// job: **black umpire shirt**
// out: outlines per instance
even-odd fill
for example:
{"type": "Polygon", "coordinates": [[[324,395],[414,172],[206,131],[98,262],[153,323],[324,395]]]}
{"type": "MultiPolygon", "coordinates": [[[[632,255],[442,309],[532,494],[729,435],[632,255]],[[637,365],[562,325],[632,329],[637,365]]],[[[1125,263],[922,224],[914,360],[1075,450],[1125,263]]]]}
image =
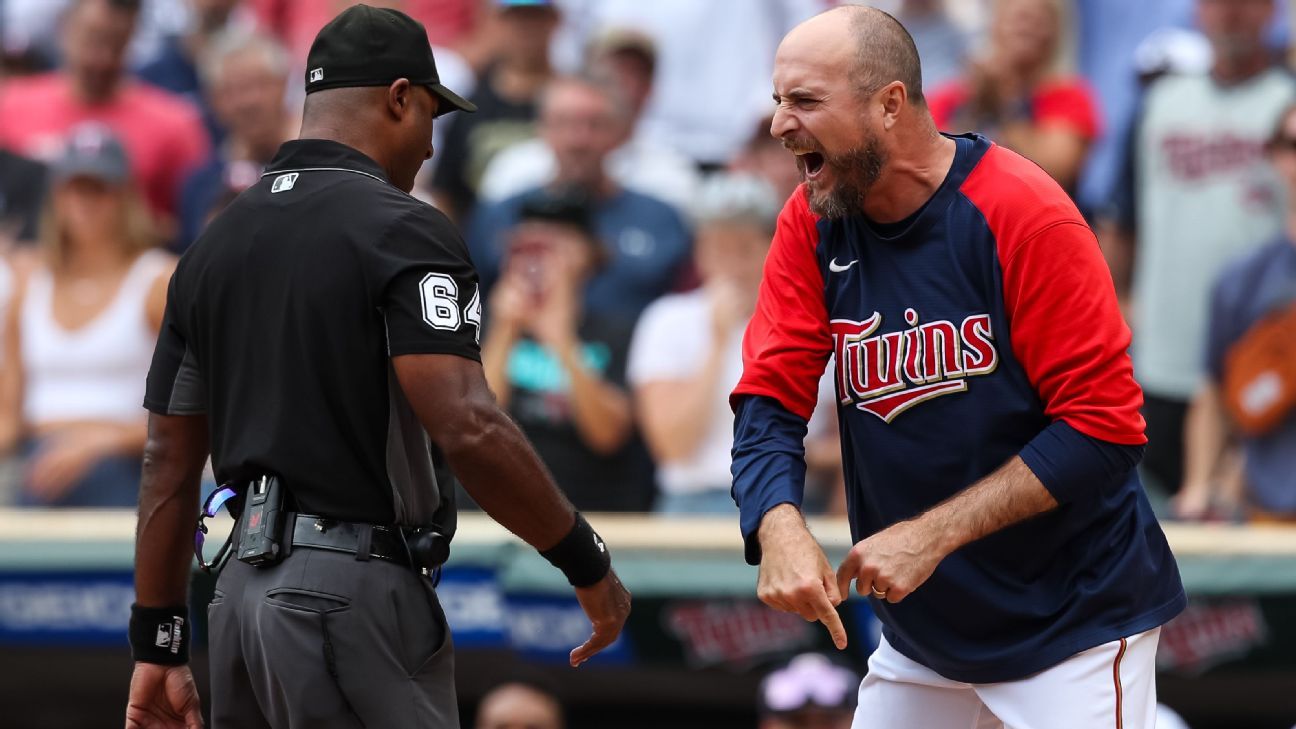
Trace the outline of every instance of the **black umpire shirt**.
{"type": "Polygon", "coordinates": [[[442,213],[394,187],[376,162],[351,147],[325,140],[296,140],[284,144],[260,181],[233,202],[182,257],[170,284],[165,315],[147,382],[145,407],[158,414],[208,414],[213,464],[218,482],[244,481],[266,473],[281,476],[302,512],[352,521],[417,525],[430,523],[440,501],[432,446],[396,381],[389,357],[414,353],[449,354],[479,360],[480,295],[477,277],[459,233],[442,213]]]}

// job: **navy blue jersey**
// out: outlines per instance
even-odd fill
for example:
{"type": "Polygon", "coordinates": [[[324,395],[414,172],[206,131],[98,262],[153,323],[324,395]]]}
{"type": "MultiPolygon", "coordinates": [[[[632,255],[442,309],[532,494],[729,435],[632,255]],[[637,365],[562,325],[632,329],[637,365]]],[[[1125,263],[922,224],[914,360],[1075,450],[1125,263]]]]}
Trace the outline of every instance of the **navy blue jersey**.
{"type": "Polygon", "coordinates": [[[833,353],[852,539],[858,541],[901,520],[913,518],[1020,456],[1060,503],[1058,508],[971,543],[949,555],[926,583],[899,604],[873,600],[889,641],[902,653],[954,680],[983,683],[1023,678],[1085,649],[1158,626],[1183,609],[1185,599],[1175,563],[1133,468],[1143,442],[1142,398],[1127,353],[1130,338],[1095,238],[1065,193],[1036,165],[978,135],[956,137],[956,157],[945,181],[921,210],[899,226],[876,226],[861,217],[824,221],[810,212],[804,189],[796,191],[782,213],[768,259],[757,308],[744,340],[744,375],[732,398],[737,409],[734,472],[749,560],[760,559],[753,533],[769,507],[801,499],[800,435],[815,403],[816,382],[833,353]]]}

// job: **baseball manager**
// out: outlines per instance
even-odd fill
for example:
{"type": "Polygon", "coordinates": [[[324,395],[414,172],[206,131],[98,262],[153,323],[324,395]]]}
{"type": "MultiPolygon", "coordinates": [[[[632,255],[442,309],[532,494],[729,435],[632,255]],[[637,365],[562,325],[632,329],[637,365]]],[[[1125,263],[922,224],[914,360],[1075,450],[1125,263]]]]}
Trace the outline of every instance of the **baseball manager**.
{"type": "Polygon", "coordinates": [[[756,311],[744,339],[744,373],[732,397],[737,411],[733,471],[749,561],[760,563],[758,592],[766,604],[826,623],[840,648],[847,640],[835,610],[853,581],[883,622],[882,638],[861,684],[855,726],[1051,729],[1151,728],[1155,720],[1154,662],[1159,627],[1183,609],[1185,600],[1177,569],[1134,470],[1147,439],[1127,348],[1130,340],[1096,239],[1065,193],[1037,165],[981,136],[939,134],[923,99],[918,54],[905,28],[880,10],[848,5],[807,21],[785,37],[775,59],[773,133],[794,153],[806,179],[784,206],[767,260],[756,311]],[[798,512],[805,472],[802,441],[824,367],[833,355],[853,548],[835,573],[798,512]]]}

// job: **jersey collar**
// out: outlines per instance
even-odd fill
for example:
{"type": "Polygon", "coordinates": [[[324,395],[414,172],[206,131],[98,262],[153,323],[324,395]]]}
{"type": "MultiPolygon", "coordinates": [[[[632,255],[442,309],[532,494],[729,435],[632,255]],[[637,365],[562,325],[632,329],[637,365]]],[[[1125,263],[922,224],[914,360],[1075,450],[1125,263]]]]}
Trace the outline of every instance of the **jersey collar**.
{"type": "Polygon", "coordinates": [[[861,215],[856,222],[867,230],[874,239],[892,241],[902,239],[913,240],[920,239],[935,222],[943,218],[945,212],[958,194],[963,183],[993,143],[989,139],[979,134],[971,133],[957,135],[941,133],[956,142],[955,156],[944,180],[926,203],[907,219],[898,224],[887,226],[876,226],[861,215]]]}
{"type": "Polygon", "coordinates": [[[376,161],[354,148],[332,140],[316,139],[297,139],[284,143],[266,169],[263,176],[292,171],[322,170],[348,171],[375,178],[382,182],[390,184],[387,174],[376,161]]]}

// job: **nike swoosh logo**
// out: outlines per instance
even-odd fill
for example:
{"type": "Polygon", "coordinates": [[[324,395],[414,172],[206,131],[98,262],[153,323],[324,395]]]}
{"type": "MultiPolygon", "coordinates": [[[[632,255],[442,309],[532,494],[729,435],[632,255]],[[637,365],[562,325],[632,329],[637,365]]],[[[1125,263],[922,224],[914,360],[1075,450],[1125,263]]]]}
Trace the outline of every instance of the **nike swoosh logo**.
{"type": "Polygon", "coordinates": [[[834,257],[829,264],[829,270],[835,273],[845,272],[858,262],[858,259],[850,261],[850,262],[844,265],[839,265],[834,257]]]}

